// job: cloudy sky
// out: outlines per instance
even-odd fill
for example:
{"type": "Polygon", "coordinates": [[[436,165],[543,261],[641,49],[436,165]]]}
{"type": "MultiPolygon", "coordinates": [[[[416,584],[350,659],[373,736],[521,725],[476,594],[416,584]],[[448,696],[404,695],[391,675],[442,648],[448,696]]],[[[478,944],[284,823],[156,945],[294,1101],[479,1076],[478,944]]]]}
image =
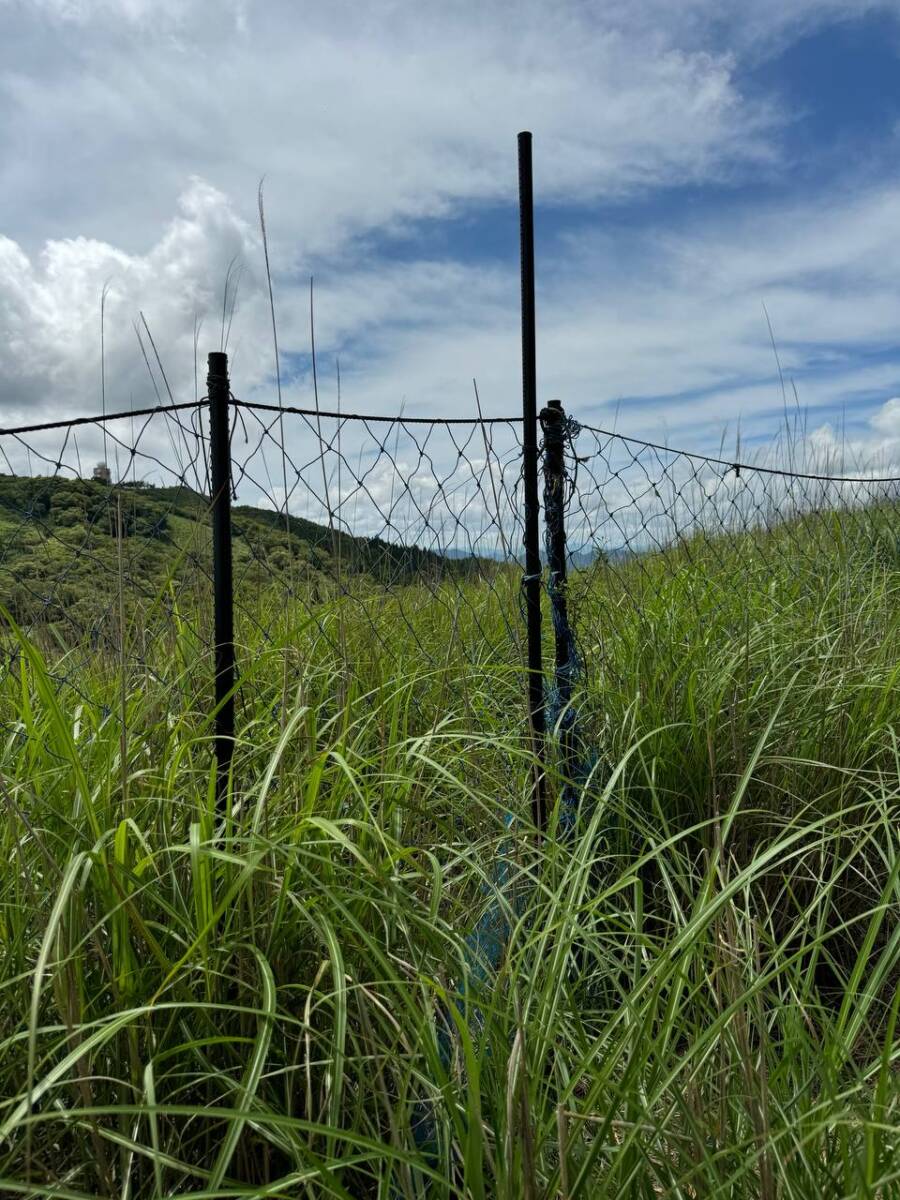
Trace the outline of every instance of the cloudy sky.
{"type": "Polygon", "coordinates": [[[258,181],[264,185],[286,403],[311,404],[308,278],[313,274],[321,404],[333,407],[338,358],[345,410],[469,415],[474,377],[491,414],[516,413],[520,402],[516,132],[535,132],[540,397],[559,396],[581,420],[689,448],[708,449],[740,432],[748,443],[770,438],[798,400],[817,439],[836,430],[864,455],[880,447],[900,458],[900,3],[859,0],[543,0],[347,2],[336,0],[0,0],[0,420],[98,412],[100,401],[100,296],[106,284],[107,403],[113,410],[156,403],[133,326],[144,313],[177,400],[194,398],[194,330],[201,356],[220,346],[225,275],[240,276],[229,342],[236,395],[274,399],[273,355],[257,207],[258,181]]]}

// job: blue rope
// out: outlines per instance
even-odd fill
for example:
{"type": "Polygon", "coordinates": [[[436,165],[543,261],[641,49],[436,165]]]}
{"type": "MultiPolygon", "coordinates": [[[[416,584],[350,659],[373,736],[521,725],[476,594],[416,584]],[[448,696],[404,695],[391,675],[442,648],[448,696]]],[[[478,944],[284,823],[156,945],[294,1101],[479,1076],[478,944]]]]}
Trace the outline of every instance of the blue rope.
{"type": "MultiPolygon", "coordinates": [[[[564,562],[562,568],[550,569],[548,576],[548,593],[554,635],[556,664],[553,682],[547,687],[547,707],[551,729],[557,733],[561,765],[565,781],[560,796],[559,831],[564,838],[571,837],[576,823],[580,793],[596,762],[596,755],[587,755],[580,716],[574,701],[575,688],[582,675],[582,665],[574,632],[569,621],[567,601],[567,582],[564,562]]],[[[574,478],[566,469],[565,446],[570,448],[572,461],[578,464],[573,443],[582,428],[573,418],[563,416],[546,429],[546,440],[556,439],[563,465],[562,475],[557,478],[545,477],[544,499],[545,519],[545,542],[547,559],[552,565],[561,547],[565,555],[565,514],[574,490],[574,478]]]]}
{"type": "MultiPolygon", "coordinates": [[[[583,670],[574,633],[568,619],[565,582],[558,571],[550,570],[547,583],[556,651],[556,667],[552,683],[545,684],[545,707],[551,719],[549,729],[556,731],[565,782],[560,797],[559,827],[562,837],[570,838],[575,831],[580,793],[594,766],[597,757],[586,754],[579,713],[572,697],[583,670]]],[[[493,980],[502,964],[511,933],[508,907],[497,897],[486,908],[464,941],[468,980],[475,984],[476,993],[493,980]]],[[[575,483],[564,470],[561,480],[548,480],[544,488],[545,540],[548,560],[553,561],[553,543],[564,531],[565,511],[575,483]]],[[[410,1127],[417,1147],[432,1166],[437,1162],[437,1130],[431,1106],[422,1101],[415,1102],[410,1127]]],[[[489,880],[483,884],[483,893],[502,898],[511,881],[511,844],[506,838],[492,866],[489,880]]],[[[444,1012],[438,1030],[438,1048],[443,1066],[448,1069],[452,1058],[452,1018],[444,1012]]],[[[577,422],[564,417],[553,432],[571,446],[581,429],[577,422]]],[[[513,827],[514,815],[506,812],[504,822],[508,831],[513,827]]],[[[463,1012],[463,997],[456,997],[457,1010],[463,1012]]],[[[480,1010],[475,1007],[476,1023],[484,1023],[480,1010]]]]}

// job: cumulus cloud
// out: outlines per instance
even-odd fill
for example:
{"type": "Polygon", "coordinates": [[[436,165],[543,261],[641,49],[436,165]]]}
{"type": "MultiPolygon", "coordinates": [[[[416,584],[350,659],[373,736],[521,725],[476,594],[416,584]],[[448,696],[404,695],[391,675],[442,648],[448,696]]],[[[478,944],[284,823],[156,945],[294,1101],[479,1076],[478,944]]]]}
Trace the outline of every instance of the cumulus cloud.
{"type": "Polygon", "coordinates": [[[890,361],[857,361],[860,351],[891,349],[900,322],[894,230],[900,217],[900,185],[890,178],[848,192],[742,207],[735,191],[729,215],[686,219],[669,227],[590,223],[588,206],[685,184],[732,183],[780,169],[780,133],[788,117],[771,98],[744,90],[743,71],[774,45],[822,23],[896,5],[844,2],[742,5],[704,0],[542,4],[528,0],[491,5],[313,4],[214,4],[206,0],[43,0],[27,5],[0,0],[0,187],[7,198],[0,248],[0,361],[3,419],[97,410],[99,403],[99,302],[107,282],[107,403],[115,409],[156,401],[131,323],[145,313],[177,399],[193,396],[195,321],[202,320],[201,356],[219,344],[223,285],[232,260],[244,267],[231,343],[235,389],[247,398],[273,399],[272,350],[255,208],[256,184],[265,172],[286,400],[310,403],[307,271],[315,266],[321,399],[335,406],[335,357],[341,359],[345,406],[376,411],[475,412],[470,378],[477,375],[487,412],[516,412],[519,386],[517,263],[383,248],[425,218],[474,218],[496,204],[514,224],[514,132],[529,124],[536,131],[538,195],[577,216],[577,234],[555,238],[552,257],[540,261],[540,376],[542,395],[560,395],[583,420],[712,448],[724,425],[751,438],[772,431],[784,409],[762,303],[772,316],[791,406],[791,378],[812,410],[856,403],[860,438],[892,438],[891,411],[876,411],[897,377],[890,361]]]}
{"type": "MultiPolygon", "coordinates": [[[[900,303],[888,284],[900,266],[892,232],[900,205],[900,184],[838,204],[832,197],[692,223],[651,238],[646,231],[588,236],[541,273],[539,365],[542,395],[560,395],[579,418],[640,436],[661,431],[686,445],[714,445],[725,426],[752,438],[777,429],[785,409],[763,305],[773,321],[791,411],[795,380],[800,402],[816,411],[845,405],[863,421],[882,389],[897,383],[893,361],[857,361],[859,353],[891,349],[900,323],[900,303]],[[828,230],[827,239],[805,234],[809,227],[828,230]]],[[[182,197],[176,214],[146,254],[127,254],[106,243],[82,239],[51,243],[32,260],[10,239],[0,243],[4,298],[0,313],[0,364],[5,382],[7,412],[16,417],[37,407],[53,413],[95,410],[99,401],[99,297],[107,281],[107,403],[115,409],[155,402],[155,394],[131,325],[139,310],[147,316],[177,400],[193,396],[194,319],[204,320],[200,355],[219,346],[223,287],[230,261],[244,265],[231,341],[234,389],[247,399],[273,400],[273,359],[259,237],[222,193],[196,180],[182,197]]],[[[327,409],[336,405],[335,358],[340,357],[345,409],[426,414],[475,413],[471,379],[477,375],[487,413],[515,413],[520,399],[516,266],[429,259],[386,261],[374,252],[323,277],[316,292],[320,400],[327,409]]],[[[276,281],[285,399],[293,404],[311,405],[307,281],[286,271],[276,281]]]]}
{"type": "Polygon", "coordinates": [[[894,397],[886,401],[871,419],[871,426],[881,434],[893,441],[900,441],[900,398],[894,397]]]}
{"type": "MultiPolygon", "coordinates": [[[[254,234],[235,213],[224,196],[206,183],[195,179],[180,198],[177,214],[170,220],[156,243],[143,255],[128,254],[106,242],[82,237],[49,241],[33,260],[9,238],[0,238],[0,367],[4,390],[4,419],[12,424],[38,412],[45,416],[99,411],[100,398],[100,300],[106,288],[105,310],[107,402],[110,412],[155,403],[155,387],[144,362],[133,324],[142,311],[161,353],[167,377],[184,400],[193,387],[193,342],[195,321],[205,321],[208,339],[218,342],[225,277],[231,260],[253,262],[254,234]]],[[[157,370],[158,386],[165,386],[157,370]]]]}
{"type": "Polygon", "coordinates": [[[741,95],[730,52],[683,47],[664,23],[652,38],[618,18],[616,5],[501,3],[492,6],[382,3],[373,6],[269,3],[240,10],[202,2],[163,6],[148,29],[133,22],[149,7],[136,0],[127,5],[81,2],[13,10],[11,35],[0,48],[5,118],[0,119],[0,181],[19,198],[18,222],[25,239],[76,231],[130,246],[135,234],[152,229],[172,206],[188,172],[197,172],[251,210],[256,179],[267,172],[273,208],[281,212],[286,254],[318,247],[333,253],[350,235],[414,218],[443,215],[471,202],[511,197],[514,190],[514,131],[532,126],[541,145],[539,180],[542,195],[573,200],[615,195],[661,183],[705,180],[773,157],[769,134],[781,116],[767,103],[741,95]],[[55,186],[54,172],[66,178],[66,188],[55,186]],[[53,20],[51,11],[79,16],[53,20]]]}
{"type": "Polygon", "coordinates": [[[888,400],[872,413],[865,425],[849,433],[827,422],[814,429],[808,437],[809,463],[829,473],[880,476],[895,476],[900,474],[900,398],[895,397],[888,400]]]}

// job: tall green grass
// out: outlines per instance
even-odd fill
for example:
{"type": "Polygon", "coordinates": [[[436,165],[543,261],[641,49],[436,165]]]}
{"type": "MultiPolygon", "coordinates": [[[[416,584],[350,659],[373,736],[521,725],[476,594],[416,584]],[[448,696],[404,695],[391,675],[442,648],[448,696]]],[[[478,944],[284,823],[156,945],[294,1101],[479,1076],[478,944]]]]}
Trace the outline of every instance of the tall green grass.
{"type": "Polygon", "coordinates": [[[515,651],[480,653],[473,609],[504,644],[503,617],[515,612],[515,580],[405,598],[329,604],[317,623],[284,608],[272,613],[273,640],[262,643],[245,627],[231,811],[221,821],[214,810],[208,660],[187,625],[174,621],[150,648],[166,671],[126,665],[123,738],[121,675],[114,655],[97,659],[82,689],[105,698],[106,711],[57,686],[65,652],[7,633],[0,691],[0,836],[5,867],[0,884],[0,1192],[62,1197],[639,1197],[886,1197],[900,1194],[900,902],[900,576],[892,556],[852,553],[836,541],[829,556],[747,573],[747,557],[596,568],[572,583],[587,674],[577,702],[591,764],[574,835],[536,838],[528,819],[532,771],[522,725],[524,687],[515,651]],[[498,970],[487,970],[466,938],[486,912],[509,927],[498,970]]]}

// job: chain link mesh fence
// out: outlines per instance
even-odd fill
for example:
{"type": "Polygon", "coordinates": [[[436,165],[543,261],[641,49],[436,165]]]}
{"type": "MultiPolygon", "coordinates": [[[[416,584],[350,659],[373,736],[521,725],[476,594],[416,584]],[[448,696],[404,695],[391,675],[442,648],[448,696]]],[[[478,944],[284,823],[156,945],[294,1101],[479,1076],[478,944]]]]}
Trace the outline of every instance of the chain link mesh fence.
{"type": "Polygon", "coordinates": [[[783,470],[769,462],[743,463],[702,456],[570,423],[566,449],[568,492],[565,502],[570,601],[587,642],[583,655],[586,666],[611,659],[604,649],[626,622],[638,621],[646,598],[668,591],[680,597],[685,612],[705,613],[710,605],[729,613],[738,629],[745,621],[750,600],[761,593],[786,606],[803,589],[827,590],[861,568],[896,569],[900,563],[900,478],[874,470],[853,475],[825,474],[811,469],[783,470]]]}
{"type": "MultiPolygon", "coordinates": [[[[281,700],[308,669],[327,670],[341,687],[363,689],[387,673],[446,672],[467,703],[517,704],[515,719],[524,723],[522,586],[524,517],[521,420],[365,416],[246,403],[233,398],[230,404],[233,578],[239,709],[276,662],[285,679],[281,700]],[[497,671],[508,666],[511,691],[496,691],[497,671]]],[[[565,533],[566,571],[545,570],[545,660],[552,722],[575,700],[578,681],[589,681],[598,697],[647,639],[667,639],[676,656],[685,621],[716,611],[736,632],[745,627],[760,595],[790,616],[801,594],[851,586],[856,572],[897,570],[900,559],[900,478],[888,472],[827,473],[700,456],[582,425],[561,416],[562,468],[559,482],[545,481],[544,507],[548,533],[565,533]]],[[[104,719],[117,719],[128,690],[152,679],[184,710],[208,711],[213,695],[212,553],[207,405],[201,403],[0,431],[0,600],[16,625],[44,654],[53,684],[104,719]]],[[[9,622],[2,633],[5,670],[16,672],[23,646],[9,622]]]]}
{"type": "Polygon", "coordinates": [[[691,679],[706,668],[727,680],[732,668],[722,671],[723,655],[749,654],[758,632],[776,617],[781,630],[797,629],[797,644],[805,644],[818,613],[838,606],[846,617],[835,626],[855,631],[866,623],[866,600],[875,583],[886,582],[891,592],[900,576],[900,477],[878,466],[851,473],[821,470],[812,444],[776,447],[752,464],[699,455],[583,425],[545,410],[544,497],[548,558],[547,586],[556,662],[547,665],[550,724],[554,727],[572,805],[576,797],[571,785],[586,777],[608,746],[610,763],[622,749],[607,725],[607,709],[626,714],[630,704],[649,700],[642,690],[655,689],[654,705],[660,721],[685,722],[691,718],[691,679]],[[554,439],[560,444],[558,475],[554,476],[548,448],[554,439]],[[777,465],[787,457],[791,469],[777,465]]]}
{"type": "Polygon", "coordinates": [[[484,662],[514,661],[518,641],[517,590],[521,545],[521,450],[518,424],[510,420],[417,420],[281,410],[236,402],[232,450],[234,490],[235,595],[266,637],[271,637],[287,608],[301,606],[308,615],[310,634],[339,659],[341,670],[360,670],[374,652],[425,669],[442,667],[451,662],[473,668],[484,662]]]}
{"type": "MultiPolygon", "coordinates": [[[[432,420],[347,416],[232,402],[230,406],[231,510],[238,716],[260,690],[268,691],[273,666],[291,689],[309,669],[327,671],[344,687],[366,688],[387,672],[441,671],[474,684],[481,667],[509,666],[511,679],[520,669],[519,601],[521,536],[521,425],[513,420],[432,420]]],[[[207,405],[201,403],[0,431],[0,599],[18,629],[41,649],[55,687],[92,711],[94,719],[119,719],[123,695],[149,677],[186,711],[207,712],[213,702],[213,553],[207,405]]],[[[9,626],[3,634],[7,668],[18,670],[20,636],[9,626]]]]}

